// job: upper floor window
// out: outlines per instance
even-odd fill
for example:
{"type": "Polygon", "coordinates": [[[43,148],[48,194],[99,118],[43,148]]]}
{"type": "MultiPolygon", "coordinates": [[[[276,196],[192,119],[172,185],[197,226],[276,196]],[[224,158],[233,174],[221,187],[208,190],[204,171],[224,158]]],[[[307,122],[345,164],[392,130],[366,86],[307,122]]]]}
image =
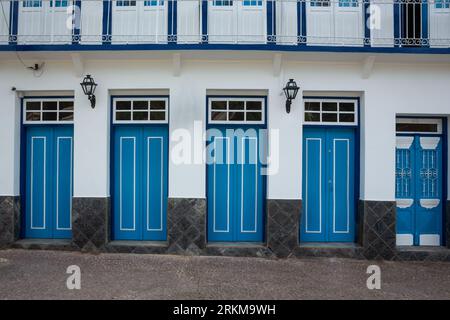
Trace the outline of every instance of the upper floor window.
{"type": "Polygon", "coordinates": [[[57,0],[55,1],[50,1],[50,7],[53,7],[53,2],[55,3],[54,7],[68,7],[69,3],[69,1],[65,1],[57,0]]]}
{"type": "Polygon", "coordinates": [[[449,9],[450,7],[450,0],[435,0],[435,8],[438,9],[449,9]]]}
{"type": "Polygon", "coordinates": [[[319,1],[311,1],[310,6],[313,7],[330,7],[330,0],[323,0],[319,1]]]}
{"type": "Polygon", "coordinates": [[[351,125],[355,125],[358,123],[357,116],[357,100],[345,99],[340,100],[334,99],[305,99],[304,110],[304,122],[308,124],[351,125]]]}
{"type": "Polygon", "coordinates": [[[242,123],[255,124],[265,124],[265,102],[264,98],[245,98],[231,97],[229,98],[209,98],[208,113],[208,119],[209,123],[224,124],[242,123]]]}
{"type": "Polygon", "coordinates": [[[23,7],[27,8],[36,7],[42,7],[42,1],[40,0],[35,0],[31,1],[23,1],[23,7]]]}
{"type": "Polygon", "coordinates": [[[24,116],[23,121],[25,123],[72,123],[74,119],[74,98],[47,98],[43,99],[27,98],[23,102],[23,112],[24,116]]]}
{"type": "MultiPolygon", "coordinates": [[[[28,8],[38,8],[42,7],[42,0],[34,0],[32,1],[23,1],[23,7],[28,8]]],[[[69,3],[69,1],[67,0],[57,0],[53,1],[53,0],[48,3],[50,3],[50,7],[57,7],[55,8],[64,7],[68,7],[69,3]]]]}
{"type": "Polygon", "coordinates": [[[233,6],[233,1],[229,0],[214,0],[213,3],[214,6],[233,6]]]}
{"type": "Polygon", "coordinates": [[[339,0],[339,7],[358,7],[359,3],[358,5],[358,0],[339,0]]]}
{"type": "Polygon", "coordinates": [[[131,1],[125,0],[127,1],[116,1],[116,6],[120,7],[131,6],[136,6],[136,1],[131,1]]]}
{"type": "Polygon", "coordinates": [[[168,98],[148,97],[124,98],[113,98],[113,123],[168,123],[168,98]]]}
{"type": "Polygon", "coordinates": [[[151,1],[144,1],[144,6],[162,6],[164,5],[164,1],[162,0],[153,0],[151,1]]]}
{"type": "Polygon", "coordinates": [[[262,0],[243,0],[243,6],[262,6],[262,0]]]}

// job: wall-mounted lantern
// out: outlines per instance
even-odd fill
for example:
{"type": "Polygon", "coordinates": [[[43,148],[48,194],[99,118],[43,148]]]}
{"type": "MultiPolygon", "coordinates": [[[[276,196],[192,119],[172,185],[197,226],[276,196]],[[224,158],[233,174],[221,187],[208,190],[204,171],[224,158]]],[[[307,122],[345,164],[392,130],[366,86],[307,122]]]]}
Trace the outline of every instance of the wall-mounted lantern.
{"type": "Polygon", "coordinates": [[[290,79],[283,90],[286,96],[286,112],[289,113],[290,113],[292,101],[293,100],[295,99],[300,88],[297,86],[296,82],[292,79],[290,79]]]}
{"type": "Polygon", "coordinates": [[[81,86],[85,95],[87,95],[89,100],[91,103],[91,107],[94,108],[95,108],[96,100],[96,98],[94,94],[96,89],[97,85],[94,80],[90,75],[86,75],[86,77],[84,78],[82,83],[80,83],[81,86]]]}

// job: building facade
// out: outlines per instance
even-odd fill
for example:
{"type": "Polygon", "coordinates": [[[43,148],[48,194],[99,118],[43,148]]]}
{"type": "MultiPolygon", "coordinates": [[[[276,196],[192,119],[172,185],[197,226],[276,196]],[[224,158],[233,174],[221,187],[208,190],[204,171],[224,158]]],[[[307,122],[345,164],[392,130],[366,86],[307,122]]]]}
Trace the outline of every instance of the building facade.
{"type": "Polygon", "coordinates": [[[450,107],[450,5],[447,0],[425,1],[305,1],[301,0],[267,1],[180,1],[43,1],[1,1],[0,33],[0,246],[92,251],[266,256],[270,257],[337,256],[373,259],[450,259],[450,224],[448,134],[450,107]],[[283,87],[293,78],[300,88],[288,111],[283,87]],[[96,83],[95,105],[90,102],[80,83],[89,74],[96,83]]]}

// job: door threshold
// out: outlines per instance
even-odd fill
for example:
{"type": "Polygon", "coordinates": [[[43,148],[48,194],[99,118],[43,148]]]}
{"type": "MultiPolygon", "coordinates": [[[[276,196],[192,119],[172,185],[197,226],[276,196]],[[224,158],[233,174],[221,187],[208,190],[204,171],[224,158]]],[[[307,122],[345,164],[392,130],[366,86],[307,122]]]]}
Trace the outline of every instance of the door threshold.
{"type": "Polygon", "coordinates": [[[360,244],[354,243],[341,243],[335,242],[331,243],[317,242],[310,242],[306,243],[300,243],[299,247],[302,248],[320,248],[329,249],[327,248],[334,249],[332,248],[341,249],[352,249],[361,248],[360,244]]]}
{"type": "Polygon", "coordinates": [[[213,242],[207,244],[207,247],[215,248],[222,247],[229,247],[248,248],[265,248],[266,246],[264,243],[260,242],[213,242]]]}
{"type": "Polygon", "coordinates": [[[11,246],[12,248],[21,249],[26,249],[47,250],[58,250],[71,251],[76,250],[76,246],[73,244],[71,239],[21,239],[14,242],[11,246]]]}
{"type": "Polygon", "coordinates": [[[146,241],[132,240],[114,240],[110,242],[109,241],[108,245],[113,246],[122,246],[143,247],[167,247],[169,242],[165,241],[152,241],[144,240],[146,241]]]}
{"type": "Polygon", "coordinates": [[[400,252],[445,252],[450,250],[450,249],[444,246],[397,246],[396,249],[400,252]]]}
{"type": "Polygon", "coordinates": [[[49,245],[70,245],[72,240],[68,239],[39,239],[35,238],[37,239],[21,239],[16,241],[15,244],[22,245],[30,245],[34,244],[49,245]]]}

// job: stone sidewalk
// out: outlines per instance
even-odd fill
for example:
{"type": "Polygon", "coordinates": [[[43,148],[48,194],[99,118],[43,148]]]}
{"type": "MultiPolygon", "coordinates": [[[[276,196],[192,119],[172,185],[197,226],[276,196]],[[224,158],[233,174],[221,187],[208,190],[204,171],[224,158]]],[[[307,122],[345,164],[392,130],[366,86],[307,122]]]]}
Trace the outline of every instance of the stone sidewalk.
{"type": "Polygon", "coordinates": [[[0,251],[0,299],[450,299],[450,263],[424,262],[374,262],[345,259],[296,259],[276,260],[253,258],[207,257],[195,257],[159,255],[109,254],[94,255],[66,252],[19,250],[0,251]],[[372,264],[377,264],[382,270],[382,290],[368,290],[366,286],[367,267],[372,264]],[[69,265],[78,265],[81,269],[81,290],[68,290],[66,286],[66,270],[69,265]]]}

